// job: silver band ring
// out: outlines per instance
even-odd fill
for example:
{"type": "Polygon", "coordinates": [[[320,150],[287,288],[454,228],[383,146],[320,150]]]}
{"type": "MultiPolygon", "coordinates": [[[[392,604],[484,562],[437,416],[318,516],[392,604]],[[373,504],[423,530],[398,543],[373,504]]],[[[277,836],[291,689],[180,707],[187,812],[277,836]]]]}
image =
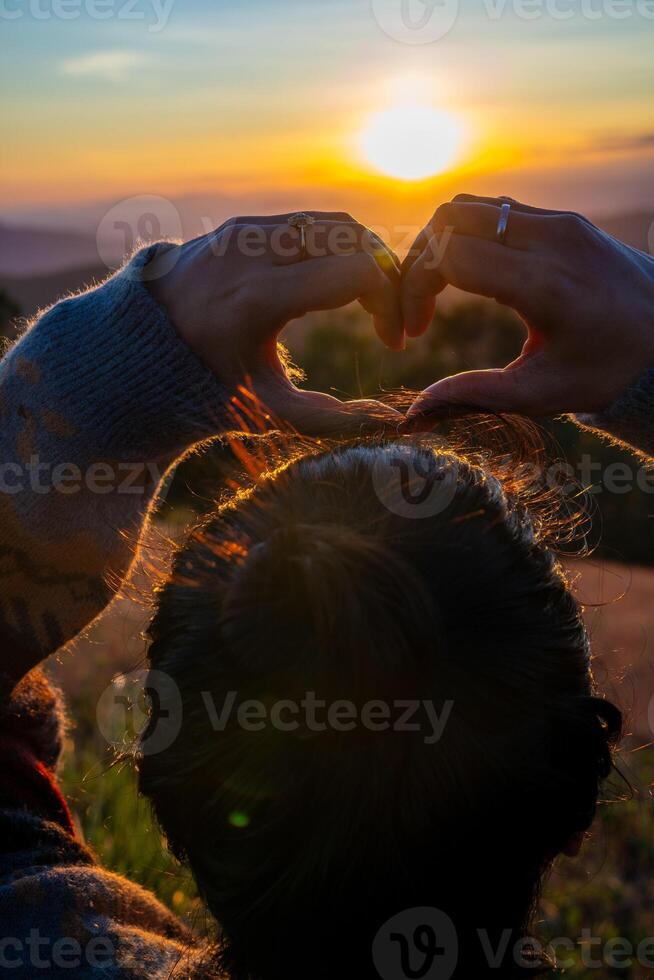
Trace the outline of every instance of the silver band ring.
{"type": "Polygon", "coordinates": [[[501,207],[496,234],[496,239],[498,243],[504,245],[505,243],[511,209],[511,203],[507,202],[504,202],[501,207]]]}
{"type": "Polygon", "coordinates": [[[288,224],[293,228],[299,230],[300,234],[300,252],[303,259],[307,258],[306,237],[306,228],[315,224],[315,218],[311,215],[305,212],[300,212],[289,217],[288,224]]]}

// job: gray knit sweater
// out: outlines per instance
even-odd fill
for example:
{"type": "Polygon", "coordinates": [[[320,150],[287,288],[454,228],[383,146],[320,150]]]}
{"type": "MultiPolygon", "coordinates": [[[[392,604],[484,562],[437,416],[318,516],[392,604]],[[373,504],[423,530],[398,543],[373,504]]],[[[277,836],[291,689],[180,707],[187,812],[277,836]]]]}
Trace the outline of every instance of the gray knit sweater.
{"type": "MultiPolygon", "coordinates": [[[[0,364],[0,631],[3,640],[0,685],[0,974],[21,979],[40,977],[113,978],[214,977],[209,953],[198,947],[185,927],[152,896],[130,882],[104,870],[78,837],[54,776],[60,742],[56,702],[48,686],[33,667],[78,634],[102,612],[128,570],[161,477],[180,456],[198,441],[225,431],[229,424],[228,394],[181,340],[145,287],[140,275],[153,250],[145,249],[104,285],[58,304],[38,319],[0,364]]],[[[654,369],[601,416],[583,416],[579,422],[653,455],[654,369]]]]}

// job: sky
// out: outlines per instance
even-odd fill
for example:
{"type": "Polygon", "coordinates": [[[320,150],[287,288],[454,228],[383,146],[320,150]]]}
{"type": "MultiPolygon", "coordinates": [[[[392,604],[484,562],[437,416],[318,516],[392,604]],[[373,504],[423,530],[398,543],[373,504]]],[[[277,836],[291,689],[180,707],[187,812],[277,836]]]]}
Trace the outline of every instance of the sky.
{"type": "Polygon", "coordinates": [[[142,193],[228,204],[334,204],[387,218],[420,211],[460,190],[513,194],[547,206],[577,207],[610,213],[654,204],[654,0],[231,0],[0,0],[1,39],[2,151],[0,158],[0,215],[68,214],[72,221],[94,202],[110,203],[142,193]],[[393,106],[418,104],[444,111],[463,135],[445,169],[426,180],[408,181],[382,172],[363,154],[360,137],[372,115],[393,106]]]}

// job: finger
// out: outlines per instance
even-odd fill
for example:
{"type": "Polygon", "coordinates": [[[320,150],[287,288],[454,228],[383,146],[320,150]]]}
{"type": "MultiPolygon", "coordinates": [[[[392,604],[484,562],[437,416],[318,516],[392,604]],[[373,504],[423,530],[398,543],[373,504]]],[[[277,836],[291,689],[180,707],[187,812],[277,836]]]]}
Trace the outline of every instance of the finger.
{"type": "Polygon", "coordinates": [[[432,272],[430,268],[431,263],[420,261],[402,281],[401,292],[401,303],[403,327],[408,337],[415,338],[423,335],[431,324],[435,314],[436,306],[436,298],[448,283],[435,268],[432,272]]]}
{"type": "Polygon", "coordinates": [[[497,243],[454,233],[443,232],[432,237],[427,247],[405,275],[402,284],[402,306],[405,329],[409,336],[416,336],[424,332],[430,321],[426,319],[429,308],[428,299],[438,294],[448,283],[465,291],[489,297],[525,313],[530,302],[538,303],[542,293],[540,279],[545,264],[543,258],[527,252],[511,249],[497,243]]]}
{"type": "Polygon", "coordinates": [[[290,219],[300,213],[307,214],[317,221],[341,221],[351,223],[356,220],[347,212],[314,211],[292,212],[267,215],[242,215],[230,217],[212,232],[198,236],[194,241],[199,241],[207,237],[224,240],[226,246],[233,238],[234,234],[243,234],[242,229],[246,227],[251,230],[247,233],[254,238],[254,229],[280,225],[287,225],[290,219]]]}
{"type": "MultiPolygon", "coordinates": [[[[502,201],[496,204],[471,202],[453,202],[441,205],[436,211],[429,223],[417,238],[411,251],[411,261],[406,261],[404,267],[407,272],[418,256],[413,253],[422,245],[423,251],[433,233],[451,230],[458,234],[475,236],[496,242],[502,201]]],[[[512,208],[505,237],[502,243],[505,247],[524,249],[537,247],[543,239],[547,239],[551,230],[543,216],[519,212],[512,208]]]]}
{"type": "Polygon", "coordinates": [[[399,279],[399,259],[375,232],[343,213],[324,213],[335,216],[321,219],[318,212],[305,212],[315,218],[315,223],[305,226],[304,232],[282,219],[286,216],[273,216],[269,218],[247,217],[231,219],[215,233],[212,245],[217,255],[224,255],[229,251],[238,253],[249,259],[271,258],[275,265],[286,265],[330,255],[348,255],[361,250],[368,252],[375,257],[383,271],[395,280],[399,279]]]}
{"type": "MultiPolygon", "coordinates": [[[[583,235],[591,223],[570,212],[557,212],[543,213],[521,211],[511,206],[504,236],[500,244],[505,248],[542,253],[553,250],[558,253],[577,239],[579,235],[583,235]]],[[[459,234],[470,235],[497,242],[501,208],[495,205],[470,202],[443,204],[436,212],[431,223],[434,231],[452,230],[459,234]]]]}
{"type": "Polygon", "coordinates": [[[399,284],[399,269],[392,254],[378,236],[369,229],[356,222],[323,221],[304,227],[304,247],[302,247],[302,232],[289,224],[230,224],[214,236],[210,244],[215,256],[239,255],[250,260],[268,261],[277,266],[297,264],[332,255],[349,255],[363,251],[374,257],[382,270],[395,282],[399,284]]]}
{"type": "Polygon", "coordinates": [[[325,220],[306,227],[304,231],[305,248],[301,247],[302,235],[299,229],[283,224],[276,226],[270,234],[269,245],[273,263],[277,265],[286,265],[329,256],[347,256],[363,251],[373,256],[386,274],[397,281],[399,277],[398,267],[391,251],[373,231],[360,223],[352,221],[329,221],[325,220]]]}
{"type": "Polygon", "coordinates": [[[514,412],[527,415],[540,415],[541,395],[537,387],[528,382],[528,374],[521,369],[495,369],[466,372],[446,378],[423,391],[410,407],[407,413],[407,420],[411,421],[413,427],[419,427],[423,421],[427,424],[436,417],[451,414],[453,410],[475,409],[496,412],[514,412]]]}
{"type": "Polygon", "coordinates": [[[241,215],[232,217],[223,223],[217,230],[220,230],[233,225],[275,225],[287,223],[289,219],[301,213],[310,215],[317,220],[342,221],[352,222],[356,220],[352,215],[346,212],[334,211],[303,210],[278,214],[262,215],[241,215]]]}
{"type": "Polygon", "coordinates": [[[382,235],[371,228],[368,228],[370,235],[379,243],[380,247],[386,251],[391,257],[397,274],[400,275],[402,263],[398,255],[388,242],[386,242],[382,235]]]}
{"type": "MultiPolygon", "coordinates": [[[[435,213],[431,220],[419,234],[403,261],[401,266],[403,275],[408,270],[425,248],[430,237],[439,227],[436,221],[439,211],[452,205],[468,204],[484,205],[500,209],[503,203],[507,202],[511,204],[513,213],[511,217],[515,219],[515,214],[553,217],[566,216],[573,217],[583,220],[586,224],[590,224],[589,220],[577,212],[552,210],[531,206],[507,196],[498,197],[480,196],[469,194],[459,194],[454,197],[450,205],[442,205],[435,213]]],[[[490,239],[495,237],[492,227],[482,236],[490,239]]],[[[513,247],[521,247],[510,240],[508,230],[506,242],[513,247]]],[[[516,222],[510,220],[509,227],[516,222]]],[[[495,222],[496,233],[498,216],[495,222]]],[[[458,227],[454,224],[455,230],[460,231],[458,227]]],[[[487,218],[488,223],[493,219],[487,218]]]]}
{"type": "Polygon", "coordinates": [[[285,397],[281,410],[284,420],[293,426],[301,434],[319,437],[351,437],[387,433],[396,435],[404,419],[403,415],[388,406],[373,400],[362,400],[342,402],[332,396],[322,393],[297,390],[292,398],[285,397]]]}
{"type": "Polygon", "coordinates": [[[398,434],[402,424],[406,422],[405,415],[378,401],[367,399],[342,402],[337,398],[321,392],[305,391],[296,387],[280,365],[278,370],[265,366],[254,376],[244,375],[242,383],[236,386],[229,405],[230,427],[235,431],[263,434],[274,428],[292,427],[301,434],[315,436],[351,436],[378,433],[398,434]]]}
{"type": "Polygon", "coordinates": [[[567,210],[547,209],[533,206],[520,202],[509,196],[493,197],[470,195],[472,194],[459,194],[453,198],[452,203],[475,203],[493,205],[500,207],[502,203],[506,202],[511,203],[512,209],[526,214],[532,214],[546,216],[568,215],[582,219],[590,224],[589,219],[577,212],[567,210]]]}
{"type": "Polygon", "coordinates": [[[348,256],[330,256],[279,268],[277,272],[279,285],[278,298],[282,306],[281,315],[284,321],[295,318],[311,311],[336,309],[358,299],[373,317],[376,331],[383,342],[392,349],[397,350],[404,348],[404,336],[398,283],[393,281],[382,269],[374,257],[364,252],[357,252],[348,256]]]}
{"type": "MultiPolygon", "coordinates": [[[[445,204],[438,208],[430,224],[430,228],[435,232],[442,232],[448,227],[458,234],[474,236],[490,241],[496,241],[501,210],[499,206],[482,203],[453,203],[445,204]]],[[[502,244],[506,247],[526,250],[537,248],[550,237],[551,226],[545,216],[517,211],[512,208],[502,244]]]]}
{"type": "Polygon", "coordinates": [[[417,337],[423,334],[431,324],[435,311],[437,295],[445,288],[447,282],[441,271],[441,250],[447,247],[447,237],[452,233],[446,232],[441,235],[425,238],[425,245],[419,257],[402,276],[401,293],[401,301],[403,324],[407,337],[417,337]]]}
{"type": "Polygon", "coordinates": [[[420,231],[403,260],[401,264],[401,271],[402,277],[406,273],[416,260],[422,253],[427,246],[429,241],[434,233],[428,225],[420,231]]]}

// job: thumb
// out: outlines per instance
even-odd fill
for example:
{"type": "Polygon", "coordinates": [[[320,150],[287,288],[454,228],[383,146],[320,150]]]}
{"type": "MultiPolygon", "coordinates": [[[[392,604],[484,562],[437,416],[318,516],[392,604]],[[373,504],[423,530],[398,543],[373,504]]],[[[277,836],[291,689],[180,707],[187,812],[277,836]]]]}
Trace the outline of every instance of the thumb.
{"type": "Polygon", "coordinates": [[[537,410],[536,391],[530,391],[523,372],[519,369],[508,369],[507,368],[466,372],[443,379],[422,392],[409,408],[407,418],[413,420],[422,415],[439,414],[446,414],[456,408],[481,409],[493,412],[512,412],[528,415],[537,410]]]}
{"type": "Polygon", "coordinates": [[[230,431],[261,435],[276,429],[291,431],[308,437],[351,438],[372,435],[397,434],[405,419],[404,415],[386,404],[370,399],[355,400],[343,402],[328,394],[299,389],[284,375],[274,375],[265,383],[255,383],[249,378],[248,383],[239,385],[229,401],[230,431]]]}
{"type": "Polygon", "coordinates": [[[342,402],[331,396],[317,392],[300,391],[300,397],[295,399],[292,407],[287,404],[285,412],[286,419],[302,434],[313,436],[334,437],[352,437],[379,434],[390,431],[397,433],[399,425],[403,422],[404,416],[388,406],[373,400],[361,400],[342,402]]]}
{"type": "Polygon", "coordinates": [[[265,405],[266,417],[283,428],[288,426],[301,435],[331,438],[352,437],[397,432],[405,417],[389,406],[374,400],[364,399],[344,402],[326,393],[303,390],[290,383],[286,377],[275,377],[274,383],[258,387],[257,398],[259,404],[265,405]]]}

